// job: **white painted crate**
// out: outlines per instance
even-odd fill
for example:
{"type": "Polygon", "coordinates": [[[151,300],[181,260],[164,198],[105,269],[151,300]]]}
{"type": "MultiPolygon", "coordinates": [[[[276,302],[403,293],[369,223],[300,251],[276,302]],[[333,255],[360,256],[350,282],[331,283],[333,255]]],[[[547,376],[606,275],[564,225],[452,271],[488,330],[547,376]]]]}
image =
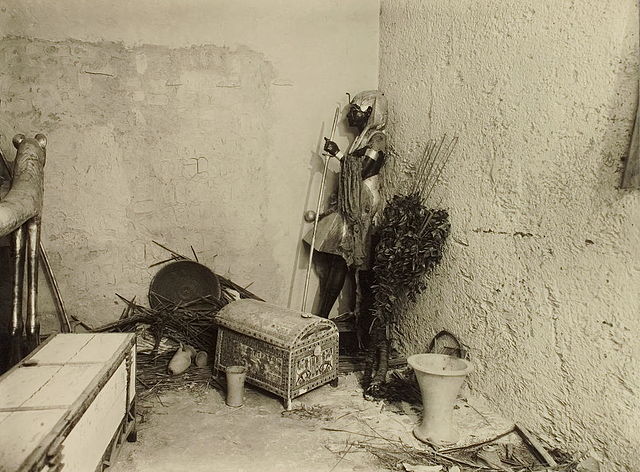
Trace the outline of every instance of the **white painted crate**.
{"type": "Polygon", "coordinates": [[[38,472],[42,471],[89,472],[103,469],[112,458],[124,436],[135,441],[135,335],[116,333],[59,334],[51,337],[26,358],[0,377],[0,472],[38,472]]]}

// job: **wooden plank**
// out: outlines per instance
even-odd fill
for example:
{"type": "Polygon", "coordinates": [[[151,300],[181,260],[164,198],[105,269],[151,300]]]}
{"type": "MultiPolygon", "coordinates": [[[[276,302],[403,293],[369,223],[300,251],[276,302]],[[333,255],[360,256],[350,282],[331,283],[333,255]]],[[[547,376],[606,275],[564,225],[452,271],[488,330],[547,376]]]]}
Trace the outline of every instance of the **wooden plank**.
{"type": "MultiPolygon", "coordinates": [[[[66,409],[69,405],[58,405],[55,404],[51,405],[35,407],[26,407],[22,406],[20,407],[16,407],[4,408],[0,409],[0,412],[11,413],[9,412],[26,411],[44,410],[61,409],[66,409]]],[[[1,424],[1,417],[0,422],[1,424]]]]}
{"type": "Polygon", "coordinates": [[[65,408],[56,410],[36,411],[25,411],[10,413],[2,423],[4,433],[0,442],[0,472],[18,472],[28,459],[35,445],[42,441],[55,424],[63,418],[67,411],[65,408]]]}
{"type": "Polygon", "coordinates": [[[54,363],[58,363],[63,364],[69,361],[77,355],[96,335],[92,333],[75,333],[71,334],[57,334],[48,344],[29,359],[30,363],[44,362],[49,364],[54,363]]]}
{"type": "Polygon", "coordinates": [[[55,335],[51,335],[40,344],[29,354],[20,362],[11,367],[9,370],[0,375],[0,383],[6,378],[10,376],[16,370],[22,366],[24,362],[28,361],[42,349],[51,341],[55,338],[55,335]]]}
{"type": "MultiPolygon", "coordinates": [[[[96,335],[75,355],[69,360],[72,362],[107,362],[115,354],[121,352],[128,352],[128,338],[132,335],[120,333],[103,333],[105,334],[96,335]]],[[[74,336],[72,333],[64,336],[74,336]]]]}
{"type": "Polygon", "coordinates": [[[102,368],[102,364],[90,364],[86,365],[66,365],[61,367],[56,374],[50,379],[36,392],[24,401],[22,407],[42,407],[54,403],[69,406],[73,404],[76,399],[80,397],[90,384],[98,375],[102,368]]]}
{"type": "MultiPolygon", "coordinates": [[[[48,382],[52,379],[63,366],[58,364],[57,366],[48,366],[22,367],[16,370],[9,376],[3,379],[0,383],[0,408],[11,408],[20,407],[48,382]]],[[[54,398],[50,398],[48,403],[58,403],[54,398]]]]}
{"type": "Polygon", "coordinates": [[[125,404],[127,383],[125,361],[123,361],[111,378],[97,396],[67,437],[63,443],[63,448],[65,472],[80,472],[93,471],[101,463],[103,455],[110,443],[114,433],[121,423],[126,413],[125,404]]]}
{"type": "Polygon", "coordinates": [[[136,394],[136,381],[135,377],[137,369],[136,358],[136,345],[135,342],[130,351],[131,360],[131,364],[129,384],[129,403],[133,402],[136,394]]]}
{"type": "Polygon", "coordinates": [[[522,438],[533,450],[536,456],[550,466],[557,466],[556,462],[553,458],[546,450],[537,438],[532,434],[523,426],[519,424],[515,424],[515,430],[522,438]]]}

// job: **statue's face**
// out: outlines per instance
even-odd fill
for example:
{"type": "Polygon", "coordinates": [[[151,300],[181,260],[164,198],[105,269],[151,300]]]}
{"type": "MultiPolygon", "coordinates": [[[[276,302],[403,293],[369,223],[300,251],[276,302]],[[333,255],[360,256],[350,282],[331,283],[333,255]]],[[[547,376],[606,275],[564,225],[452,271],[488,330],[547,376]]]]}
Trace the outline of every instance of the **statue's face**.
{"type": "Polygon", "coordinates": [[[349,110],[347,114],[347,118],[348,122],[351,127],[356,127],[360,129],[363,129],[367,122],[369,118],[372,111],[371,105],[366,110],[362,110],[359,105],[351,104],[349,110]]]}

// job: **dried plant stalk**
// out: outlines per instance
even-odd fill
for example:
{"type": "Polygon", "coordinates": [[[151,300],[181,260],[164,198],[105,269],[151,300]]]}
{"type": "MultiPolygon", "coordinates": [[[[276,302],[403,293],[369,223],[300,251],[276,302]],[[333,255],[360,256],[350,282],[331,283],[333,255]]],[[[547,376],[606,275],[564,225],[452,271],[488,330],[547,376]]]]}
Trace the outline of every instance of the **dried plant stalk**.
{"type": "Polygon", "coordinates": [[[417,297],[426,287],[425,275],[441,260],[445,241],[450,231],[449,216],[445,210],[428,209],[427,202],[458,142],[457,136],[449,141],[445,135],[438,141],[432,140],[428,141],[421,156],[404,176],[408,181],[405,192],[400,191],[388,199],[379,220],[373,272],[375,277],[373,287],[373,324],[371,330],[371,344],[368,350],[369,359],[365,381],[369,393],[376,396],[386,380],[389,352],[389,334],[394,328],[405,300],[415,302],[417,297]],[[375,376],[369,378],[375,367],[375,376]]]}

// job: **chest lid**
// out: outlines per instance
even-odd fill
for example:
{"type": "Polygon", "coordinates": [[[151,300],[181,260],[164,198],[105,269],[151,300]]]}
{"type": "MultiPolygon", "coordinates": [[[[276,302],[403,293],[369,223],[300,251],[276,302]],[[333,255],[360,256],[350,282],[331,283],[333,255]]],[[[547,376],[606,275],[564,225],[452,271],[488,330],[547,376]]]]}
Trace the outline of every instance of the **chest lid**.
{"type": "Polygon", "coordinates": [[[230,303],[221,309],[216,318],[218,325],[232,330],[267,342],[280,348],[289,349],[322,336],[337,334],[337,329],[333,321],[310,314],[251,299],[241,299],[230,303]]]}
{"type": "Polygon", "coordinates": [[[33,464],[41,463],[50,447],[75,424],[100,391],[101,386],[108,380],[134,345],[136,335],[120,333],[98,334],[89,333],[75,334],[56,334],[43,343],[32,353],[0,377],[0,422],[4,431],[10,432],[0,442],[0,470],[22,471],[27,470],[41,470],[33,464]]]}

